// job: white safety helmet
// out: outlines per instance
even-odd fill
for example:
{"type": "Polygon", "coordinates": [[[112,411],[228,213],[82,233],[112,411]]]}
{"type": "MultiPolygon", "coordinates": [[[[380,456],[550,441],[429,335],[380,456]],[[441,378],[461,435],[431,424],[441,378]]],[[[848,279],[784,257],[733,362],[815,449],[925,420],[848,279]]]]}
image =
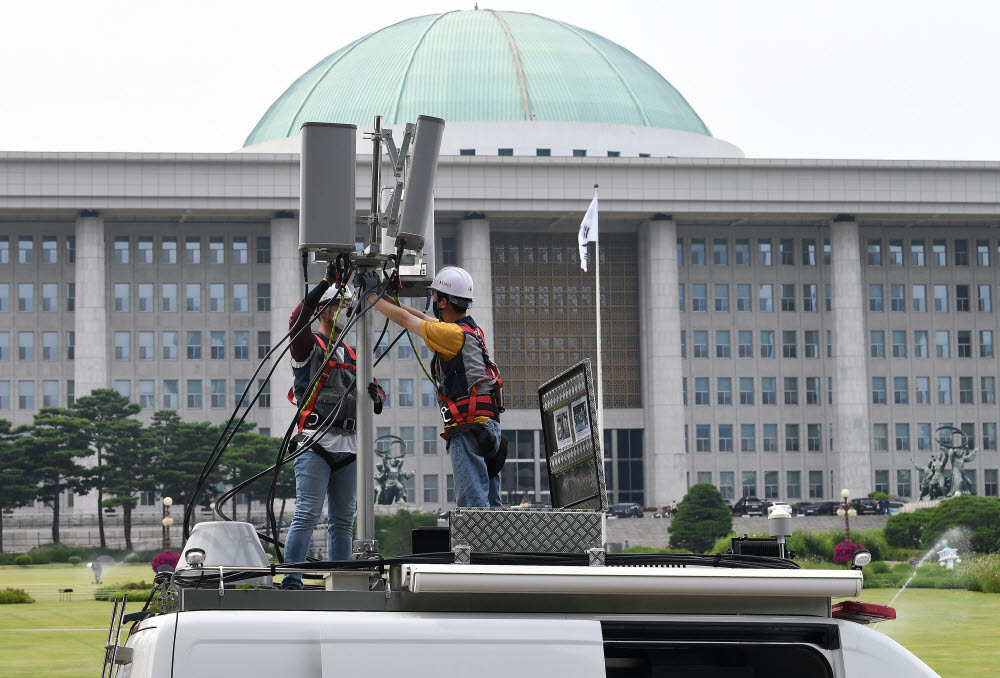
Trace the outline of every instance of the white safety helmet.
{"type": "MultiPolygon", "coordinates": [[[[339,295],[339,290],[335,285],[331,285],[323,294],[320,301],[323,303],[339,295]]],[[[344,286],[344,301],[349,302],[353,299],[353,292],[349,286],[344,286]]]]}
{"type": "Polygon", "coordinates": [[[471,302],[473,298],[473,280],[471,276],[465,269],[454,266],[446,266],[438,271],[431,284],[430,288],[446,295],[471,302]]]}

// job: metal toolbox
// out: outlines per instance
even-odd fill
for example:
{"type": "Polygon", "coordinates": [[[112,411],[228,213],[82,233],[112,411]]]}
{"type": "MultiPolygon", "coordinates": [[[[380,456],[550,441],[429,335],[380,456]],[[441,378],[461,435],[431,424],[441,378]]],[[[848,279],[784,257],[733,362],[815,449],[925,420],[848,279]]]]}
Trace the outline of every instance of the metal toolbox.
{"type": "Polygon", "coordinates": [[[468,545],[472,551],[495,552],[528,552],[533,553],[556,552],[585,552],[590,548],[601,548],[604,543],[605,515],[603,511],[562,509],[478,508],[456,508],[450,512],[450,534],[451,546],[468,545]]]}

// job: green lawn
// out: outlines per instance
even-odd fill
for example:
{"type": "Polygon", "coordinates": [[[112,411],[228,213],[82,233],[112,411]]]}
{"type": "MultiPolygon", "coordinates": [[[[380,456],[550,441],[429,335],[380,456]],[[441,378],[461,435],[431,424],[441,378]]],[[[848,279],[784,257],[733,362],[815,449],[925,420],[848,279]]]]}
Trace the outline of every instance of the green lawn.
{"type": "MultiPolygon", "coordinates": [[[[0,566],[0,587],[24,588],[37,600],[33,605],[0,605],[0,673],[5,678],[71,677],[94,678],[100,670],[112,603],[94,601],[91,571],[82,566],[51,565],[30,567],[0,566]],[[72,602],[59,602],[58,588],[74,588],[72,602]]],[[[951,590],[907,589],[896,602],[897,620],[880,624],[874,627],[908,648],[944,677],[988,676],[996,673],[996,647],[994,638],[1000,631],[1000,595],[951,590]]],[[[148,565],[124,565],[105,569],[103,584],[143,580],[151,582],[152,572],[148,565]]],[[[893,589],[866,589],[859,598],[863,601],[886,604],[897,592],[893,589]]]]}

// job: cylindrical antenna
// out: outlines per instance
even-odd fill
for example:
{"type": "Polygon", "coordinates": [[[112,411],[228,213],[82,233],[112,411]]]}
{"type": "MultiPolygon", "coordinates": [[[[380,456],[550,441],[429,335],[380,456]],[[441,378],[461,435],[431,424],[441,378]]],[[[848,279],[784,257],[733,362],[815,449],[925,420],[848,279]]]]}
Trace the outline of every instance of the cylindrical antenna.
{"type": "Polygon", "coordinates": [[[429,213],[431,214],[434,183],[445,123],[442,119],[429,116],[418,116],[409,171],[404,196],[402,213],[397,242],[409,250],[419,251],[423,248],[429,213]]]}
{"type": "Polygon", "coordinates": [[[356,125],[308,122],[302,125],[301,132],[299,237],[301,250],[337,252],[353,252],[355,248],[356,230],[355,202],[356,166],[356,138],[357,130],[356,125]]]}
{"type": "Polygon", "coordinates": [[[369,221],[369,244],[373,246],[372,251],[378,253],[381,239],[380,225],[379,221],[380,207],[381,169],[381,142],[382,116],[376,115],[374,119],[374,127],[372,161],[371,203],[369,221]]]}

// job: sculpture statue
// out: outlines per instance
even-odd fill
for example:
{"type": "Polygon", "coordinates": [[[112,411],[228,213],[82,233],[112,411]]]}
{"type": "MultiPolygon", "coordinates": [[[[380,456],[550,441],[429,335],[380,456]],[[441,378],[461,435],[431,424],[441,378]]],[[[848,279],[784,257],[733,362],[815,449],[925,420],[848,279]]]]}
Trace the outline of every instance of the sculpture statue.
{"type": "Polygon", "coordinates": [[[396,436],[382,436],[376,440],[376,447],[375,454],[382,459],[381,463],[376,464],[375,481],[375,505],[392,505],[398,503],[406,503],[407,497],[404,481],[412,477],[414,472],[402,470],[406,452],[406,444],[402,439],[396,436]],[[401,448],[397,454],[392,453],[392,445],[397,445],[401,448]],[[385,446],[379,445],[379,441],[389,441],[385,446]]]}
{"type": "Polygon", "coordinates": [[[975,459],[979,449],[970,449],[969,439],[962,430],[948,425],[937,428],[937,440],[941,449],[928,460],[925,470],[913,462],[914,467],[920,472],[920,500],[932,500],[952,497],[957,494],[975,494],[975,489],[969,477],[965,472],[965,465],[975,459]],[[945,469],[949,462],[951,463],[950,473],[945,469]]]}

